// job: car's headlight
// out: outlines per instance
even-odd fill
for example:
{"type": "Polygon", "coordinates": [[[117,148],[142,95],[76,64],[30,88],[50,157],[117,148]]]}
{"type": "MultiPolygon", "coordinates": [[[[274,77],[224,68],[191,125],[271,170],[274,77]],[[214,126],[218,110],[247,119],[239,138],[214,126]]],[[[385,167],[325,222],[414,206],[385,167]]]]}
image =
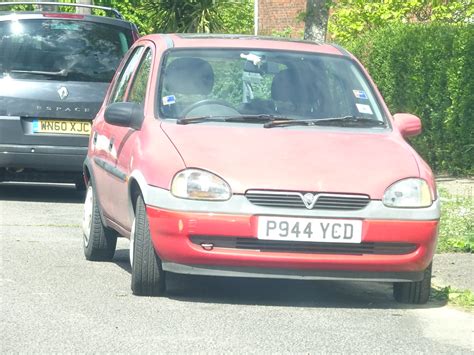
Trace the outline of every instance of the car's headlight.
{"type": "Polygon", "coordinates": [[[231,197],[231,191],[229,186],[223,179],[216,175],[206,171],[198,169],[185,169],[174,176],[171,186],[171,192],[174,196],[182,198],[204,200],[214,200],[218,201],[227,200],[231,197]]]}
{"type": "Polygon", "coordinates": [[[416,178],[409,178],[397,182],[390,186],[385,192],[382,200],[384,204],[389,207],[429,207],[432,203],[432,198],[430,188],[425,180],[416,178]]]}

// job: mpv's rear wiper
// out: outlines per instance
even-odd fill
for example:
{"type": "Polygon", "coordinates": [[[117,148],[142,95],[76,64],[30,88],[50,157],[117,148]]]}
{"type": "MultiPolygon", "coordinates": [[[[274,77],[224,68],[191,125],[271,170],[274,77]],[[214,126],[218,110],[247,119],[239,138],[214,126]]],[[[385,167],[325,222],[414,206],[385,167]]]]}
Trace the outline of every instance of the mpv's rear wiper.
{"type": "Polygon", "coordinates": [[[362,117],[352,116],[342,116],[344,117],[324,118],[319,119],[299,120],[275,120],[264,124],[264,128],[268,128],[286,126],[323,126],[325,125],[330,126],[353,127],[386,127],[386,123],[381,121],[376,120],[362,117]]]}
{"type": "Polygon", "coordinates": [[[176,123],[182,125],[194,123],[209,122],[237,122],[260,123],[269,123],[273,121],[282,119],[287,121],[287,117],[281,117],[268,114],[261,114],[259,115],[251,115],[229,116],[205,116],[193,117],[179,118],[176,123]]]}
{"type": "Polygon", "coordinates": [[[55,76],[62,76],[64,77],[68,75],[68,73],[66,69],[62,69],[62,70],[56,72],[44,71],[24,70],[12,70],[8,71],[11,73],[28,74],[40,75],[55,76]]]}

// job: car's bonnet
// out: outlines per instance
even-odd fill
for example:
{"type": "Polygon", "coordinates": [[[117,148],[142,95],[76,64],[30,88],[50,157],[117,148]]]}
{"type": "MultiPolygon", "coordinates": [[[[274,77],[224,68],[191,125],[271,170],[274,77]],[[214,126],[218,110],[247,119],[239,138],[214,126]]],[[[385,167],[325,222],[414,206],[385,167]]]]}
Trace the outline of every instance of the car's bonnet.
{"type": "Polygon", "coordinates": [[[386,188],[394,182],[403,178],[419,176],[419,171],[411,149],[399,136],[388,131],[375,133],[353,130],[347,131],[316,128],[278,128],[266,129],[259,125],[238,125],[205,123],[189,125],[178,125],[173,122],[166,122],[161,125],[182,156],[187,167],[195,167],[205,169],[215,173],[225,179],[231,186],[233,193],[243,193],[249,189],[267,189],[324,192],[368,194],[372,199],[381,199],[386,188]]]}

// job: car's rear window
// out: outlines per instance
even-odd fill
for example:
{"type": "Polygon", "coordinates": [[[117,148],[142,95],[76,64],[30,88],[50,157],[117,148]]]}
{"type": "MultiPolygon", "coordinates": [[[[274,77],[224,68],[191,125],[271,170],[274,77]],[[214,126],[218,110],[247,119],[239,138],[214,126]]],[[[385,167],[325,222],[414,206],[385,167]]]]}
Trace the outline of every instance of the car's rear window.
{"type": "Polygon", "coordinates": [[[62,19],[29,19],[27,20],[16,20],[0,23],[0,77],[9,76],[13,78],[69,81],[110,82],[121,59],[132,43],[131,32],[116,26],[91,22],[62,19]]]}

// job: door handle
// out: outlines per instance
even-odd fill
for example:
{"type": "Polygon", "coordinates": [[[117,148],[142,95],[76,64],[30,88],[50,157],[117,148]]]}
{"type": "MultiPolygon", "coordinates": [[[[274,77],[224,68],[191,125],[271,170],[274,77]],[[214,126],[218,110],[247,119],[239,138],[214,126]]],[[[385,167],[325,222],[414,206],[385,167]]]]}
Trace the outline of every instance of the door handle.
{"type": "Polygon", "coordinates": [[[109,142],[109,144],[108,148],[109,152],[112,150],[114,142],[114,138],[112,137],[109,142]]]}

